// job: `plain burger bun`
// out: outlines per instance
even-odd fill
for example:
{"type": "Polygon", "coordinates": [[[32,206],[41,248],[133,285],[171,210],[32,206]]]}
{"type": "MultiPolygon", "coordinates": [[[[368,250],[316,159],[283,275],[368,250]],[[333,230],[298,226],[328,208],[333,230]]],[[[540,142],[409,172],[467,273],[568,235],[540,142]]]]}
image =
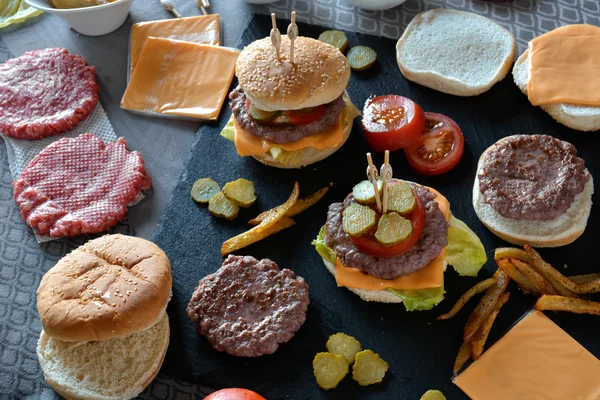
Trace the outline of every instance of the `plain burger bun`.
{"type": "Polygon", "coordinates": [[[90,241],[65,256],[44,275],[37,292],[37,304],[43,328],[47,336],[64,341],[92,341],[109,339],[131,334],[152,327],[163,315],[171,293],[172,280],[170,263],[166,255],[158,246],[144,239],[117,234],[104,236],[90,241]]]}
{"type": "MultiPolygon", "coordinates": [[[[583,131],[595,131],[600,129],[600,107],[582,106],[572,104],[557,103],[549,104],[539,106],[558,122],[572,129],[583,131]]],[[[522,92],[526,95],[528,94],[529,68],[529,54],[527,49],[518,59],[513,69],[513,77],[516,84],[522,92]]]]}
{"type": "Polygon", "coordinates": [[[322,160],[328,157],[337,151],[347,140],[352,130],[353,123],[351,119],[350,123],[345,126],[343,130],[343,140],[337,147],[320,150],[310,147],[299,150],[301,156],[297,157],[291,162],[284,164],[280,163],[277,159],[274,159],[270,152],[266,152],[260,155],[253,155],[252,157],[264,164],[269,166],[286,169],[295,169],[304,167],[322,160]]]}
{"type": "Polygon", "coordinates": [[[280,59],[276,57],[276,51],[269,37],[256,41],[245,47],[237,59],[235,72],[240,84],[251,103],[259,109],[267,111],[293,110],[317,106],[329,103],[336,99],[346,90],[350,77],[350,69],[347,59],[337,48],[314,39],[300,36],[294,42],[294,63],[289,62],[290,40],[285,34],[281,38],[280,59]]]}
{"type": "Polygon", "coordinates": [[[486,154],[494,145],[483,153],[480,158],[473,188],[473,207],[478,217],[483,224],[498,237],[512,244],[521,245],[527,244],[533,247],[557,247],[569,244],[576,240],[585,230],[592,206],[592,195],[594,191],[593,180],[591,175],[584,187],[583,191],[576,196],[571,206],[565,213],[550,221],[526,220],[517,220],[504,217],[485,202],[479,188],[479,170],[486,154]]]}
{"type": "Polygon", "coordinates": [[[412,20],[397,43],[396,50],[398,64],[403,75],[407,79],[427,87],[446,93],[459,96],[473,96],[485,92],[506,76],[512,65],[516,49],[516,42],[513,34],[489,19],[473,13],[442,9],[433,9],[419,14],[412,20]]]}
{"type": "MultiPolygon", "coordinates": [[[[357,295],[362,299],[366,301],[370,301],[386,303],[401,303],[402,299],[398,296],[391,292],[387,290],[371,290],[356,288],[346,288],[357,295]]],[[[328,271],[336,278],[336,268],[334,264],[324,259],[322,259],[328,271]]],[[[446,268],[447,264],[444,260],[444,271],[446,268]]]]}
{"type": "Polygon", "coordinates": [[[136,397],[156,376],[161,366],[168,347],[170,332],[167,314],[163,313],[157,324],[143,331],[113,339],[95,342],[65,342],[52,338],[42,331],[37,348],[37,353],[46,381],[58,393],[68,400],[106,400],[129,399],[136,397]]]}

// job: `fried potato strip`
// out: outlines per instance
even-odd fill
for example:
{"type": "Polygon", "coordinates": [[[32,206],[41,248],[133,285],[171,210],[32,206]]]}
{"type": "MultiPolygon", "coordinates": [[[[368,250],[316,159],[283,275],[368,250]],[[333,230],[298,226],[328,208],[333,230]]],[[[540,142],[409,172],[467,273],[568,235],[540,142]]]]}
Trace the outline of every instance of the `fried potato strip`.
{"type": "Polygon", "coordinates": [[[527,278],[528,281],[536,288],[536,292],[540,294],[548,294],[557,295],[559,294],[555,287],[540,274],[528,263],[521,261],[517,259],[512,259],[512,265],[527,278]]]}
{"type": "Polygon", "coordinates": [[[530,262],[529,257],[526,252],[522,249],[514,247],[505,247],[501,248],[497,248],[495,251],[494,257],[496,261],[506,257],[515,258],[520,260],[524,262],[530,262]]]}
{"type": "Polygon", "coordinates": [[[535,286],[514,266],[514,262],[515,258],[509,257],[505,257],[496,260],[497,265],[501,269],[506,273],[520,286],[524,293],[530,293],[536,297],[542,296],[541,294],[535,286]]]}
{"type": "Polygon", "coordinates": [[[509,300],[510,293],[506,292],[502,294],[502,295],[491,312],[483,322],[475,334],[472,338],[470,351],[471,357],[475,360],[479,359],[483,352],[484,347],[490,332],[493,324],[496,318],[504,304],[509,300]]]}
{"type": "Polygon", "coordinates": [[[576,283],[585,283],[600,279],[600,273],[590,273],[592,274],[588,274],[569,276],[568,279],[576,283]]]}
{"type": "Polygon", "coordinates": [[[299,196],[299,186],[298,182],[295,182],[293,191],[287,201],[280,206],[276,207],[277,211],[272,213],[258,225],[251,229],[226,241],[221,248],[221,254],[224,256],[257,242],[283,229],[281,226],[276,226],[279,221],[283,218],[287,212],[296,202],[299,196]]]}
{"type": "Polygon", "coordinates": [[[585,314],[600,315],[600,302],[591,301],[561,296],[549,295],[544,295],[538,299],[535,305],[535,309],[540,310],[565,311],[580,314],[585,314]]]}
{"type": "Polygon", "coordinates": [[[469,300],[477,294],[481,293],[486,290],[491,286],[496,283],[496,278],[489,278],[485,280],[480,282],[475,285],[462,295],[456,303],[448,313],[438,316],[436,320],[445,320],[450,318],[457,314],[464,306],[469,300]]]}
{"type": "MultiPolygon", "coordinates": [[[[296,203],[289,209],[285,215],[288,217],[292,217],[297,215],[301,213],[315,204],[328,192],[330,187],[328,186],[319,190],[308,196],[298,199],[296,203]]],[[[278,207],[277,207],[270,210],[268,210],[260,214],[249,222],[250,225],[255,225],[259,224],[264,220],[272,213],[276,212],[278,207]]]]}
{"type": "Polygon", "coordinates": [[[455,360],[453,371],[453,376],[457,376],[461,369],[471,357],[471,343],[465,341],[462,344],[455,360]]]}

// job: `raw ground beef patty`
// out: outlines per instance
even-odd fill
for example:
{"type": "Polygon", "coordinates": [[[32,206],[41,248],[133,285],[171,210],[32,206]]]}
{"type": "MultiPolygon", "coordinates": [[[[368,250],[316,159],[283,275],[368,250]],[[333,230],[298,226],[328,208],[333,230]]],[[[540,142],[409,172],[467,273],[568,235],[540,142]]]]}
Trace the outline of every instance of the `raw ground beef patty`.
{"type": "Polygon", "coordinates": [[[254,357],[274,353],[281,343],[289,341],[305,321],[309,298],[308,286],[303,278],[295,276],[294,272],[288,269],[280,270],[276,263],[268,259],[259,260],[250,256],[234,256],[230,255],[219,270],[201,280],[194,292],[187,308],[187,314],[191,321],[195,322],[198,332],[206,336],[211,345],[217,350],[241,357],[254,357]]]}
{"type": "Polygon", "coordinates": [[[106,144],[94,134],[87,133],[74,138],[63,138],[53,143],[40,152],[24,169],[17,180],[13,182],[15,198],[23,218],[38,234],[58,237],[103,232],[125,218],[128,205],[138,197],[141,191],[149,188],[152,182],[144,166],[144,161],[140,153],[128,151],[125,139],[119,138],[116,142],[106,144]]]}
{"type": "Polygon", "coordinates": [[[75,127],[91,113],[97,104],[99,87],[96,81],[96,69],[87,65],[86,59],[78,55],[70,54],[61,47],[27,52],[22,56],[8,60],[0,66],[0,133],[19,139],[38,139],[67,131],[75,127]]]}

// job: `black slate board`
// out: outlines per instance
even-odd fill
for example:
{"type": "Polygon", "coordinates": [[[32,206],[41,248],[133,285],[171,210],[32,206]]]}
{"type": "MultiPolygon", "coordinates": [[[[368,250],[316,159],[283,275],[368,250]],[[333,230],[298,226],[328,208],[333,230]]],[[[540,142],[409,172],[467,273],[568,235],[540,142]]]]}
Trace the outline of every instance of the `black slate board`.
{"type": "MultiPolygon", "coordinates": [[[[310,243],[325,221],[328,204],[342,200],[356,182],[364,179],[366,147],[358,119],[348,142],[331,158],[302,170],[283,170],[266,167],[252,159],[238,157],[233,144],[218,135],[230,114],[228,109],[222,113],[219,124],[205,126],[199,131],[184,172],[155,234],[154,240],[169,256],[173,269],[173,297],[168,309],[171,322],[171,342],[162,371],[175,378],[215,387],[244,387],[253,389],[269,399],[418,399],[428,389],[441,389],[450,400],[467,398],[451,381],[452,365],[460,343],[464,324],[474,303],[453,319],[439,323],[434,317],[448,310],[461,294],[476,282],[490,276],[496,268],[490,260],[477,278],[461,278],[451,269],[446,274],[446,299],[433,311],[407,313],[403,306],[364,302],[344,288],[338,288],[310,243]],[[296,179],[301,182],[301,193],[305,195],[332,182],[334,187],[321,202],[297,218],[297,225],[239,252],[260,258],[267,257],[303,276],[310,286],[311,303],[306,323],[291,341],[281,346],[275,354],[254,359],[236,358],[213,350],[204,337],[198,335],[185,313],[186,306],[199,279],[217,270],[222,262],[220,248],[223,241],[247,229],[245,222],[253,216],[286,200],[296,179]],[[389,371],[382,384],[361,388],[348,376],[335,390],[325,391],[318,389],[312,373],[312,359],[317,352],[325,350],[326,337],[340,330],[354,336],[367,348],[379,353],[389,364],[389,371]],[[242,177],[254,181],[259,201],[233,222],[213,218],[205,208],[194,203],[189,194],[193,182],[200,177],[211,177],[221,184],[242,177]]],[[[532,106],[514,84],[510,75],[488,92],[476,97],[461,98],[440,93],[405,80],[398,69],[395,58],[395,41],[347,32],[351,45],[368,45],[378,53],[377,66],[364,73],[353,73],[348,92],[359,109],[370,94],[399,94],[411,98],[425,110],[447,114],[460,125],[465,135],[466,147],[463,159],[456,169],[440,177],[422,178],[411,172],[401,151],[391,155],[395,176],[435,187],[449,199],[453,213],[468,224],[481,238],[491,259],[495,248],[506,244],[489,232],[477,219],[471,204],[471,193],[477,160],[484,149],[502,137],[518,133],[545,133],[575,143],[593,176],[600,177],[600,160],[595,154],[600,145],[598,133],[578,133],[558,124],[540,109],[532,106]]],[[[565,274],[597,273],[596,239],[600,230],[600,213],[594,209],[585,234],[571,246],[540,252],[555,265],[569,264],[565,274]]],[[[595,355],[600,357],[600,317],[547,313],[550,317],[595,355]]],[[[500,314],[491,332],[490,343],[498,338],[534,304],[533,298],[524,296],[511,284],[511,298],[500,314]]],[[[255,16],[242,37],[242,46],[270,34],[270,19],[265,16],[255,16]]],[[[324,28],[299,24],[300,34],[317,38],[324,28]]],[[[382,154],[376,154],[375,165],[382,164],[382,154]]],[[[280,26],[287,26],[288,21],[280,21],[280,26]]]]}

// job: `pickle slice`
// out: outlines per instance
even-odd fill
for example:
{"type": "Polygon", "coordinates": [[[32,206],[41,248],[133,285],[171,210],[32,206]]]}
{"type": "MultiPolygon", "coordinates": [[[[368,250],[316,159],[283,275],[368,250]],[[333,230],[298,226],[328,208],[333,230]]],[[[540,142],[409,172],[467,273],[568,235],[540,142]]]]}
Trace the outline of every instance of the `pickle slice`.
{"type": "Polygon", "coordinates": [[[271,111],[267,111],[261,110],[257,108],[253,105],[251,104],[248,110],[249,115],[255,120],[259,122],[268,122],[274,119],[278,114],[277,110],[272,112],[271,111]]]}
{"type": "Polygon", "coordinates": [[[321,388],[326,390],[336,388],[340,381],[346,376],[349,371],[349,366],[344,356],[326,352],[321,352],[316,354],[315,358],[313,360],[313,370],[317,383],[321,388]]]}
{"type": "Polygon", "coordinates": [[[253,183],[251,181],[244,179],[238,179],[235,181],[226,183],[223,188],[223,192],[226,197],[236,202],[242,207],[246,208],[251,206],[257,200],[253,183]]]}
{"type": "MultiPolygon", "coordinates": [[[[374,204],[376,202],[375,195],[375,191],[371,182],[365,179],[353,187],[352,193],[357,202],[361,204],[368,205],[374,204]]],[[[378,179],[377,185],[380,196],[383,188],[383,182],[378,179]]]]}
{"type": "Polygon", "coordinates": [[[388,369],[388,364],[377,354],[369,350],[365,350],[356,354],[355,361],[353,368],[352,375],[353,379],[361,386],[365,386],[377,383],[381,383],[388,369]]]}
{"type": "Polygon", "coordinates": [[[397,212],[404,215],[408,214],[412,212],[416,206],[416,201],[410,185],[406,182],[402,181],[390,187],[388,194],[388,210],[397,212]]]}
{"type": "Polygon", "coordinates": [[[210,178],[201,178],[196,181],[193,186],[191,190],[191,195],[193,199],[197,202],[202,203],[206,203],[218,193],[219,193],[220,189],[219,185],[215,181],[210,178]]]}
{"type": "Polygon", "coordinates": [[[343,229],[346,233],[352,236],[359,236],[365,233],[370,229],[375,226],[377,216],[376,212],[369,207],[354,203],[348,207],[343,212],[342,219],[343,229]]]}
{"type": "Polygon", "coordinates": [[[227,198],[222,192],[217,192],[219,193],[209,200],[209,204],[208,209],[211,214],[216,217],[224,218],[228,220],[233,220],[238,216],[240,209],[238,203],[227,198]]]}
{"type": "Polygon", "coordinates": [[[355,46],[350,49],[347,55],[348,62],[351,68],[356,71],[363,71],[373,66],[376,60],[377,55],[375,51],[369,47],[363,46],[355,46]]]}
{"type": "Polygon", "coordinates": [[[378,242],[385,246],[391,246],[404,241],[412,235],[413,230],[411,222],[398,214],[394,212],[383,214],[380,218],[375,236],[378,242]]]}
{"type": "Polygon", "coordinates": [[[428,390],[421,398],[420,400],[446,400],[446,398],[441,391],[437,390],[428,390]]]}
{"type": "Polygon", "coordinates": [[[344,333],[337,333],[330,336],[326,344],[327,350],[332,353],[344,356],[344,357],[349,364],[353,363],[355,359],[355,355],[362,350],[361,343],[355,338],[344,333]]]}
{"type": "Polygon", "coordinates": [[[348,41],[347,37],[344,32],[336,30],[327,30],[319,35],[318,40],[337,48],[342,53],[346,51],[348,47],[348,41]]]}

